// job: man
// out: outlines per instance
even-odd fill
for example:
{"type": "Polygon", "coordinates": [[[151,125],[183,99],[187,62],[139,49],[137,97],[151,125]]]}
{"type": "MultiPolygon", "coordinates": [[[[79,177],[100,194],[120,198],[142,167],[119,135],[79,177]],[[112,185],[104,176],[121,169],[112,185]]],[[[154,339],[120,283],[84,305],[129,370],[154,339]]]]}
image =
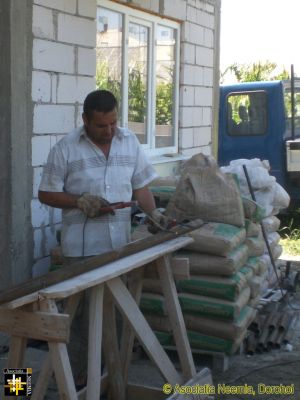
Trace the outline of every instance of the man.
{"type": "MultiPolygon", "coordinates": [[[[135,135],[127,129],[117,127],[117,100],[111,92],[104,90],[97,90],[90,93],[85,99],[82,116],[84,125],[63,138],[51,149],[42,177],[39,189],[39,200],[44,204],[62,209],[62,226],[61,245],[66,265],[85,257],[101,254],[121,247],[130,241],[130,222],[131,212],[130,207],[103,214],[100,208],[107,207],[110,203],[130,201],[133,196],[143,210],[159,223],[167,223],[167,219],[155,208],[155,202],[152,194],[146,185],[157,176],[152,166],[147,160],[135,135]]],[[[81,336],[70,340],[74,346],[79,343],[77,350],[70,349],[71,362],[72,366],[77,363],[73,368],[75,377],[81,377],[86,366],[79,354],[85,350],[86,343],[81,343],[82,340],[86,341],[86,323],[79,323],[88,316],[86,300],[81,306],[73,333],[81,336]],[[83,332],[79,331],[83,326],[83,332]]]]}
{"type": "Polygon", "coordinates": [[[140,207],[156,221],[164,223],[165,217],[156,210],[153,196],[147,186],[157,175],[147,160],[135,135],[128,130],[117,127],[117,101],[113,94],[105,90],[96,90],[88,95],[85,99],[82,118],[84,123],[83,127],[76,129],[56,144],[51,150],[43,174],[39,190],[39,200],[44,204],[62,209],[62,249],[64,256],[68,258],[90,256],[99,254],[119,248],[130,241],[130,216],[131,210],[127,208],[115,211],[113,215],[109,214],[101,215],[100,207],[106,207],[110,203],[131,200],[132,196],[137,200],[140,207]]]}

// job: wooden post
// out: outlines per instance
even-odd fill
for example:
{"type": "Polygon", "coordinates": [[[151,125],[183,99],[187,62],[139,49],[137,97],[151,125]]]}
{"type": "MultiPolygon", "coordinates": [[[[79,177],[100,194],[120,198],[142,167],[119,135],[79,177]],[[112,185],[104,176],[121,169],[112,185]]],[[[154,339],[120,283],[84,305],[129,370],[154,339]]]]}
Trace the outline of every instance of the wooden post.
{"type": "Polygon", "coordinates": [[[89,303],[89,327],[88,350],[88,364],[87,387],[87,399],[92,400],[99,400],[100,396],[101,372],[101,353],[102,331],[103,303],[103,299],[104,285],[102,284],[91,289],[89,303]]]}
{"type": "MultiPolygon", "coordinates": [[[[70,363],[67,351],[66,344],[62,343],[53,343],[49,342],[48,344],[52,362],[52,366],[54,371],[58,387],[59,393],[61,399],[69,400],[73,400],[77,399],[76,389],[75,386],[70,363]]],[[[58,311],[55,302],[52,300],[48,300],[41,303],[41,309],[44,311],[53,312],[57,313],[58,311]]]]}
{"type": "Polygon", "coordinates": [[[116,318],[114,302],[110,292],[105,288],[104,307],[103,315],[104,313],[103,330],[103,347],[105,359],[105,363],[108,371],[109,386],[108,397],[111,400],[125,400],[125,387],[123,379],[120,356],[116,325],[116,318]]]}
{"type": "Polygon", "coordinates": [[[196,371],[189,342],[187,336],[186,329],[181,309],[179,302],[170,264],[170,255],[165,255],[156,261],[158,272],[160,277],[167,310],[175,341],[177,350],[181,364],[183,375],[186,381],[196,375],[196,371]]]}
{"type": "MultiPolygon", "coordinates": [[[[124,319],[123,324],[122,331],[120,356],[121,360],[122,370],[124,382],[127,382],[128,378],[128,371],[131,360],[132,354],[135,335],[133,330],[130,324],[127,319],[124,319]]],[[[132,272],[128,276],[128,289],[130,293],[134,299],[137,305],[139,305],[141,296],[143,281],[143,269],[141,268],[132,272]]]]}
{"type": "Polygon", "coordinates": [[[183,380],[176,370],[154,334],[134,300],[119,277],[117,277],[107,282],[106,284],[110,290],[119,308],[125,318],[129,321],[137,336],[141,344],[144,348],[151,360],[152,359],[167,381],[172,384],[183,383],[183,380]]]}

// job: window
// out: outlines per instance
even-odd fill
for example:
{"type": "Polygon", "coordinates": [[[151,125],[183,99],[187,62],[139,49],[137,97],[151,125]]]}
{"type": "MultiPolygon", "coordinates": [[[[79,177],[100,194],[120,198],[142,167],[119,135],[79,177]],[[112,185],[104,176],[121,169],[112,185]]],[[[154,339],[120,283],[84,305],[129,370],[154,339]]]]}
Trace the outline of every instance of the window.
{"type": "Polygon", "coordinates": [[[119,102],[119,116],[121,125],[129,128],[134,132],[145,149],[151,154],[175,153],[178,149],[178,102],[179,80],[179,24],[147,13],[105,0],[100,0],[98,4],[97,17],[97,61],[96,84],[98,88],[111,90],[116,96],[119,102]]]}
{"type": "MultiPolygon", "coordinates": [[[[289,86],[285,88],[284,94],[284,98],[286,118],[286,137],[290,137],[291,136],[292,124],[292,106],[291,93],[291,89],[290,84],[289,86]]],[[[296,81],[295,83],[294,94],[294,124],[295,132],[298,136],[299,135],[300,131],[300,83],[296,81]]]]}
{"type": "Polygon", "coordinates": [[[227,100],[227,131],[229,135],[239,136],[242,135],[262,135],[267,133],[267,99],[266,92],[262,91],[252,91],[254,92],[234,93],[229,94],[227,100]]]}

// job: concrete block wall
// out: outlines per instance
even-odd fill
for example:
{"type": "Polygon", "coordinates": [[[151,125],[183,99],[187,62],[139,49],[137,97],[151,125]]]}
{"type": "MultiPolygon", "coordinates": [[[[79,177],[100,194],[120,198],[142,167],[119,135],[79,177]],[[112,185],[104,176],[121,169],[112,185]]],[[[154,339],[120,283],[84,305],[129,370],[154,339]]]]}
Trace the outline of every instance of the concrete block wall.
{"type": "MultiPolygon", "coordinates": [[[[34,232],[34,254],[35,258],[34,275],[45,271],[49,265],[49,251],[55,244],[56,231],[60,228],[60,211],[40,205],[37,194],[43,165],[52,146],[64,135],[81,123],[82,103],[86,94],[95,88],[96,47],[96,16],[97,0],[33,0],[33,19],[32,23],[33,43],[32,100],[34,104],[32,147],[33,185],[33,197],[31,207],[34,232]]],[[[161,16],[174,18],[182,22],[181,33],[179,134],[179,152],[189,156],[201,152],[211,155],[214,60],[215,8],[212,0],[121,0],[124,4],[129,3],[144,10],[160,14],[161,16]]]]}
{"type": "Polygon", "coordinates": [[[212,139],[214,81],[213,82],[215,64],[214,60],[215,54],[214,44],[215,26],[215,8],[213,4],[204,0],[187,0],[185,3],[186,11],[184,12],[178,8],[177,12],[186,17],[182,25],[181,38],[180,93],[179,128],[179,152],[185,155],[191,156],[200,152],[211,156],[212,151],[211,147],[212,139]]]}
{"type": "Polygon", "coordinates": [[[50,264],[49,255],[50,251],[56,244],[56,231],[60,228],[61,218],[60,210],[41,205],[37,198],[42,169],[52,146],[71,130],[81,124],[82,103],[86,95],[95,88],[95,81],[96,55],[95,49],[96,41],[96,0],[33,0],[32,32],[33,36],[32,62],[33,66],[32,77],[32,91],[31,96],[34,104],[32,146],[33,188],[33,195],[31,204],[34,247],[34,255],[35,263],[33,267],[34,276],[46,272],[50,264]]]}

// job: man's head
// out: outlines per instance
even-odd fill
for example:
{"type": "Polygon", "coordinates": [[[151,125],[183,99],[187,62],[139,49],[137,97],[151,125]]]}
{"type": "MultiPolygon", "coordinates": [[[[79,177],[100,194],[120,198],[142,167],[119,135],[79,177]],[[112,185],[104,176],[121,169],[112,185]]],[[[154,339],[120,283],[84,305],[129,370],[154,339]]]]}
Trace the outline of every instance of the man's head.
{"type": "Polygon", "coordinates": [[[86,131],[91,140],[97,144],[105,144],[110,143],[115,133],[117,122],[117,114],[118,104],[114,95],[110,92],[106,90],[97,90],[88,94],[84,102],[82,117],[86,131]]]}

